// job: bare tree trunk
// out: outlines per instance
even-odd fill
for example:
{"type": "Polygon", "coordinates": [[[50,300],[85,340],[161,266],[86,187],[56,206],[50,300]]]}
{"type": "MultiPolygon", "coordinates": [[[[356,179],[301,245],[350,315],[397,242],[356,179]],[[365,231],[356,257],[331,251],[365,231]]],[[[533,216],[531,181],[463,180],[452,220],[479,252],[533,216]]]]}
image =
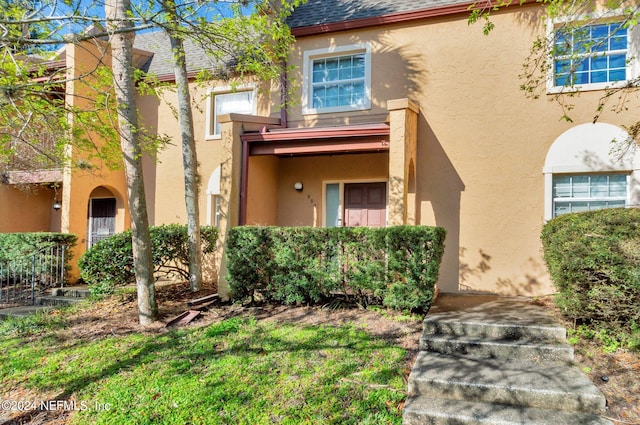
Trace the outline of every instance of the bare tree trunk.
{"type": "Polygon", "coordinates": [[[189,279],[191,291],[196,291],[201,288],[202,280],[202,263],[199,212],[199,183],[198,166],[193,122],[184,48],[182,38],[176,32],[178,28],[177,17],[175,13],[175,4],[172,0],[163,3],[164,10],[174,24],[173,31],[168,31],[173,55],[178,103],[178,114],[181,130],[183,160],[185,191],[185,202],[187,214],[188,230],[189,279]]]}
{"type": "Polygon", "coordinates": [[[132,23],[127,20],[127,14],[130,9],[130,0],[106,0],[105,11],[107,17],[113,20],[109,29],[115,33],[111,36],[113,81],[116,98],[119,128],[127,186],[128,202],[131,220],[133,256],[136,280],[139,315],[139,320],[142,325],[148,325],[158,318],[158,308],[156,303],[149,227],[141,161],[142,154],[139,141],[136,103],[135,102],[134,73],[132,54],[132,43],[135,32],[126,30],[132,28],[132,23]]]}

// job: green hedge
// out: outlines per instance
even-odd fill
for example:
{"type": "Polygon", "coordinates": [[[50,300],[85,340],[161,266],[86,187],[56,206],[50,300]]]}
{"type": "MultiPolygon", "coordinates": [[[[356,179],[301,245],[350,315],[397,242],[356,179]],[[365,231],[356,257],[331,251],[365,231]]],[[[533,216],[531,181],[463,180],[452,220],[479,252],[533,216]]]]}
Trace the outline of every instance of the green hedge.
{"type": "MultiPolygon", "coordinates": [[[[131,230],[127,231],[111,236],[97,243],[81,257],[78,264],[80,269],[82,279],[91,286],[94,293],[111,293],[115,286],[129,284],[135,282],[131,230]]],[[[177,274],[186,280],[188,279],[188,242],[187,227],[183,225],[172,224],[150,227],[154,272],[161,275],[177,274]]],[[[204,255],[214,253],[218,236],[217,228],[210,226],[202,226],[201,232],[202,251],[204,255]]]]}
{"type": "Polygon", "coordinates": [[[640,209],[606,209],[582,213],[562,215],[549,221],[544,227],[542,233],[545,260],[552,278],[559,292],[556,302],[564,313],[579,323],[598,323],[609,329],[637,329],[640,325],[640,209]]]}
{"type": "Polygon", "coordinates": [[[243,226],[234,228],[229,232],[227,243],[227,254],[228,280],[233,299],[259,298],[270,302],[315,304],[326,301],[335,295],[341,295],[363,304],[380,304],[399,310],[428,310],[432,301],[440,263],[444,249],[445,229],[437,227],[415,226],[402,226],[383,228],[328,228],[243,226]]]}
{"type": "Polygon", "coordinates": [[[3,273],[0,277],[0,282],[10,280],[12,271],[19,267],[24,274],[20,278],[30,277],[34,271],[39,278],[44,280],[43,276],[50,276],[52,272],[56,278],[64,276],[59,268],[61,255],[64,255],[64,266],[65,274],[69,269],[69,263],[73,256],[71,249],[77,243],[77,236],[72,234],[41,232],[33,233],[0,233],[0,269],[3,273]],[[64,252],[54,248],[62,246],[67,248],[64,252]]]}
{"type": "Polygon", "coordinates": [[[29,256],[47,248],[63,245],[69,248],[73,247],[77,241],[77,235],[62,233],[35,232],[33,233],[0,233],[0,261],[19,259],[29,256]]]}

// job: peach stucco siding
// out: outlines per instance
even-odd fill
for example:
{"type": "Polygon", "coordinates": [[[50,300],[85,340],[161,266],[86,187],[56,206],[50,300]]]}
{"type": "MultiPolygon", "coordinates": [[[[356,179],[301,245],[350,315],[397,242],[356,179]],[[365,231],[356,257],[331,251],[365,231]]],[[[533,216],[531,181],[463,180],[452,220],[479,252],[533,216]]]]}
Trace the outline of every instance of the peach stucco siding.
{"type": "MultiPolygon", "coordinates": [[[[78,258],[85,252],[89,236],[87,236],[89,203],[92,197],[112,197],[116,199],[116,232],[122,232],[129,227],[129,216],[126,206],[126,184],[123,170],[111,170],[102,162],[94,158],[91,152],[83,152],[70,147],[68,153],[72,159],[72,163],[77,164],[81,159],[91,167],[71,167],[64,171],[62,187],[61,231],[78,235],[78,241],[73,253],[74,257],[71,273],[72,280],[77,279],[79,274],[76,264],[78,258]]],[[[96,98],[96,81],[91,77],[83,76],[95,68],[98,58],[102,58],[105,64],[109,65],[109,51],[103,43],[84,42],[76,45],[69,45],[66,49],[66,57],[70,81],[67,87],[67,102],[78,108],[92,108],[91,102],[96,98]]],[[[98,135],[90,135],[93,142],[99,147],[105,143],[98,135]]]]}
{"type": "MultiPolygon", "coordinates": [[[[515,8],[492,16],[497,28],[488,36],[483,36],[481,25],[469,26],[465,15],[299,38],[293,48],[291,63],[302,70],[304,51],[367,44],[372,48],[371,109],[357,112],[303,115],[301,107],[290,108],[288,117],[290,126],[336,125],[385,120],[387,103],[391,99],[408,98],[418,103],[415,215],[416,223],[443,226],[448,230],[447,245],[439,285],[443,292],[464,291],[535,295],[553,292],[541,254],[539,235],[544,222],[544,182],[542,170],[547,152],[554,140],[574,124],[560,120],[563,113],[561,107],[543,94],[538,100],[527,99],[519,88],[522,65],[537,34],[542,31],[541,8],[535,6],[515,8]]],[[[575,123],[591,122],[600,92],[586,92],[581,94],[571,115],[575,123]]],[[[624,116],[605,111],[600,121],[621,122],[624,116]]],[[[630,102],[637,108],[640,104],[637,95],[630,102]]],[[[302,73],[296,73],[295,78],[302,80],[302,73]]]]}
{"type": "MultiPolygon", "coordinates": [[[[246,224],[293,226],[324,226],[324,184],[328,182],[386,182],[388,186],[387,223],[437,225],[447,229],[446,249],[438,285],[441,291],[534,295],[554,292],[541,253],[539,235],[545,220],[545,157],[556,138],[579,124],[591,122],[603,91],[587,91],[572,99],[571,122],[562,119],[563,108],[541,89],[539,99],[527,98],[520,89],[522,66],[537,35],[543,34],[542,6],[536,4],[509,8],[493,15],[494,31],[486,37],[480,25],[467,25],[467,13],[300,37],[293,43],[288,64],[295,69],[287,74],[295,88],[287,111],[281,111],[280,89],[276,83],[264,84],[257,93],[257,116],[230,114],[219,117],[223,133],[218,137],[206,137],[209,91],[230,85],[226,82],[191,83],[191,90],[200,179],[200,223],[212,222],[212,196],[207,185],[219,173],[220,181],[214,185],[222,208],[220,250],[221,254],[227,230],[240,223],[245,204],[246,224]],[[304,114],[304,52],[338,49],[348,46],[369,46],[371,54],[370,108],[358,111],[304,114]],[[370,124],[389,125],[388,148],[374,153],[315,154],[306,152],[304,156],[270,155],[242,157],[242,135],[247,132],[265,132],[284,124],[291,129],[370,124]],[[301,192],[293,189],[296,182],[304,184],[301,192]],[[246,170],[246,194],[241,184],[246,170]]],[[[143,160],[150,224],[185,223],[184,179],[180,130],[175,114],[176,94],[167,89],[158,96],[139,95],[138,106],[145,131],[167,139],[154,158],[148,156],[143,160]]],[[[93,173],[67,170],[61,190],[63,207],[59,225],[47,213],[30,218],[29,227],[56,227],[80,235],[77,255],[85,251],[88,199],[112,193],[118,204],[118,232],[128,227],[124,173],[101,168],[93,173]]],[[[77,75],[100,53],[100,46],[70,47],[66,55],[77,75]]],[[[605,107],[599,121],[621,126],[634,121],[605,107]]],[[[51,204],[53,195],[44,193],[22,203],[51,204]]],[[[638,93],[628,96],[626,106],[632,112],[640,108],[638,93]]],[[[0,186],[2,200],[15,195],[0,186]]],[[[88,90],[81,84],[73,84],[72,91],[88,90]]],[[[19,216],[15,211],[0,224],[19,216]]],[[[224,281],[219,292],[225,296],[224,281]]]]}

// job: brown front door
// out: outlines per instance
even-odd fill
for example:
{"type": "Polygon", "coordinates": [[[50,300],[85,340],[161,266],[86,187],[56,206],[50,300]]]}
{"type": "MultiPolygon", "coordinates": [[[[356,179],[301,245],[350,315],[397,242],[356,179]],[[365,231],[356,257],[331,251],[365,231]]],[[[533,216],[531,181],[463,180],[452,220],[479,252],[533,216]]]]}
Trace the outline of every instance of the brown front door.
{"type": "Polygon", "coordinates": [[[116,201],[115,198],[95,198],[90,200],[89,221],[89,233],[88,246],[89,248],[101,240],[115,233],[116,201]]]}
{"type": "Polygon", "coordinates": [[[345,203],[344,208],[345,226],[385,227],[386,221],[386,183],[382,182],[378,183],[360,183],[344,184],[345,203]]]}

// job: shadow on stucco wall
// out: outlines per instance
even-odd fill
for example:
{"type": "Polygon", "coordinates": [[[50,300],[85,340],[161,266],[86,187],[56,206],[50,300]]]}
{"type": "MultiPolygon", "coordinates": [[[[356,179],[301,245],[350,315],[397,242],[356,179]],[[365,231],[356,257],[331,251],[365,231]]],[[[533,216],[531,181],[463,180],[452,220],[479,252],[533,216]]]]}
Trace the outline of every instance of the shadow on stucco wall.
{"type": "Polygon", "coordinates": [[[417,162],[422,165],[416,170],[417,190],[417,207],[416,216],[417,222],[425,224],[433,224],[443,227],[447,230],[443,260],[441,265],[438,286],[442,292],[459,292],[460,261],[459,257],[460,245],[460,222],[461,192],[465,190],[465,185],[453,164],[444,150],[437,136],[433,131],[424,115],[420,113],[418,125],[418,133],[417,162]]]}

